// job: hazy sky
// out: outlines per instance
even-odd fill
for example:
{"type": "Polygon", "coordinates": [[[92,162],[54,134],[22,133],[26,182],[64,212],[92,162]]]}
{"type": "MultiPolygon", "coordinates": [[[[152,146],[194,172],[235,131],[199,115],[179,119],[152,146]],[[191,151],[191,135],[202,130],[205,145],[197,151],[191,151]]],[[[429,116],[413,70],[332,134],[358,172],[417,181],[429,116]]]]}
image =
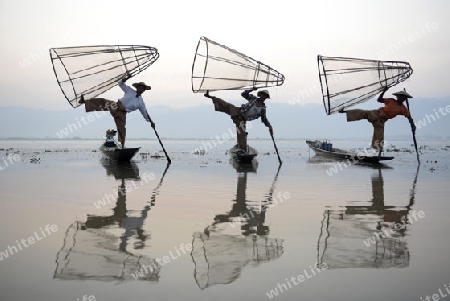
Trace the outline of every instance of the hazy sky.
{"type": "MultiPolygon", "coordinates": [[[[201,94],[194,94],[191,89],[191,68],[196,46],[201,35],[248,55],[270,66],[284,74],[286,79],[284,85],[270,90],[274,101],[287,103],[294,100],[300,103],[321,103],[316,55],[354,57],[372,59],[409,61],[415,71],[409,81],[400,85],[417,97],[440,97],[450,95],[447,69],[450,65],[450,0],[421,0],[395,1],[391,0],[349,1],[173,1],[96,1],[2,0],[0,4],[1,67],[0,106],[16,105],[29,107],[60,110],[71,108],[63,96],[56,82],[49,57],[49,48],[54,47],[92,45],[146,45],[158,48],[161,57],[155,64],[136,77],[135,81],[145,81],[154,88],[143,95],[147,106],[163,104],[175,107],[186,107],[208,102],[201,94]]],[[[104,95],[115,100],[123,95],[121,89],[115,88],[104,95]]],[[[228,99],[239,99],[239,92],[215,93],[228,99]]]]}

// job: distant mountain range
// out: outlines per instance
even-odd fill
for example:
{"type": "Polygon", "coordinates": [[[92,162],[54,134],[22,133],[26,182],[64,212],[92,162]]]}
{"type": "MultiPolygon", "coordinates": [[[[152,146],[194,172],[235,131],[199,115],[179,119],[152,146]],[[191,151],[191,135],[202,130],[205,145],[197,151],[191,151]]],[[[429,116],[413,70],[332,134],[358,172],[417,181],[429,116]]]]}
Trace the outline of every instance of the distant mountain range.
{"type": "MultiPolygon", "coordinates": [[[[43,139],[102,139],[106,129],[115,127],[112,117],[106,112],[85,113],[84,108],[71,109],[56,111],[18,107],[2,107],[0,111],[0,139],[28,138],[43,139]]],[[[373,132],[371,124],[366,121],[347,122],[344,114],[335,114],[327,116],[321,104],[288,104],[272,103],[268,101],[267,117],[273,126],[275,139],[316,139],[349,138],[370,138],[373,132]]],[[[215,112],[212,103],[188,108],[176,109],[166,106],[148,106],[149,113],[156,124],[156,128],[161,138],[170,139],[208,139],[212,137],[228,135],[236,131],[230,117],[220,112],[215,112]]],[[[410,99],[411,112],[417,127],[417,139],[437,138],[450,136],[450,97],[436,99],[410,99]]],[[[127,139],[156,139],[154,132],[149,123],[145,122],[140,113],[137,111],[127,115],[127,139]]],[[[385,130],[386,138],[393,136],[403,136],[407,139],[411,138],[411,130],[407,118],[398,117],[387,122],[385,130]]],[[[267,129],[258,119],[247,126],[251,139],[271,139],[267,129]]],[[[380,105],[373,100],[356,107],[366,109],[377,109],[380,105]]],[[[233,102],[238,105],[243,101],[238,100],[233,102]]]]}

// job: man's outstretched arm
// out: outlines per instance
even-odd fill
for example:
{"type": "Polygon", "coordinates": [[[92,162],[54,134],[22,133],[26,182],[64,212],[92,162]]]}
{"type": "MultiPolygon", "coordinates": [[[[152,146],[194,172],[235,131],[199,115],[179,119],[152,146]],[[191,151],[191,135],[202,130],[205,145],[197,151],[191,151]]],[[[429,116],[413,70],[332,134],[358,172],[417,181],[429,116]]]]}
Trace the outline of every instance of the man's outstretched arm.
{"type": "Polygon", "coordinates": [[[388,87],[384,87],[383,91],[382,92],[379,96],[377,100],[377,102],[382,103],[384,103],[384,96],[385,92],[389,89],[388,87]]]}
{"type": "Polygon", "coordinates": [[[256,88],[251,88],[253,89],[248,89],[243,91],[240,95],[248,101],[254,100],[255,96],[249,93],[258,89],[256,88]]]}

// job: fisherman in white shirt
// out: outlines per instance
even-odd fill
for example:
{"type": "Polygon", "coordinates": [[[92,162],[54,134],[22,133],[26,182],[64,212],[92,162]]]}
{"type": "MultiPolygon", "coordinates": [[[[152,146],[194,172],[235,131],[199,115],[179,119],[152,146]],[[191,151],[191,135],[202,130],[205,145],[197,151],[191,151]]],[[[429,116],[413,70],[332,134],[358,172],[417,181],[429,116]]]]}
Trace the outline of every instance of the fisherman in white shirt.
{"type": "Polygon", "coordinates": [[[118,131],[118,139],[124,149],[126,134],[126,114],[135,110],[139,110],[146,121],[150,122],[152,127],[155,128],[155,123],[149,118],[145,104],[141,95],[144,91],[152,89],[151,87],[146,85],[144,82],[134,83],[135,90],[125,84],[126,80],[130,77],[125,77],[118,84],[120,88],[124,91],[124,96],[116,102],[102,98],[93,98],[85,100],[82,94],[80,98],[79,103],[83,104],[84,102],[86,112],[99,111],[109,111],[113,117],[118,131]]]}

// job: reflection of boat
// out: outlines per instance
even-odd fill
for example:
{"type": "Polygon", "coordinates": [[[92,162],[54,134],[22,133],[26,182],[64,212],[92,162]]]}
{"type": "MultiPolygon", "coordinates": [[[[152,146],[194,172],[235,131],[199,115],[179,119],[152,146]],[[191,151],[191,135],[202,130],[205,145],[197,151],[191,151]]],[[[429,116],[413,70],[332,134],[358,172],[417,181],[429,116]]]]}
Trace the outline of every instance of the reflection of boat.
{"type": "Polygon", "coordinates": [[[140,181],[139,172],[136,163],[121,163],[106,161],[102,161],[102,165],[107,169],[108,175],[112,175],[120,181],[116,196],[111,194],[107,196],[107,201],[116,198],[116,203],[110,215],[102,215],[88,214],[85,221],[76,221],[70,225],[66,231],[63,245],[56,258],[56,268],[54,274],[54,278],[65,280],[87,280],[112,281],[145,280],[153,282],[159,281],[161,266],[156,260],[140,253],[146,247],[146,241],[150,238],[150,234],[143,230],[143,226],[149,211],[155,203],[155,197],[169,166],[165,170],[158,185],[153,191],[149,204],[140,210],[127,210],[126,197],[127,187],[126,180],[140,181]]]}
{"type": "Polygon", "coordinates": [[[229,151],[231,158],[236,161],[240,163],[251,163],[251,162],[257,155],[258,154],[256,149],[252,147],[248,146],[246,151],[241,150],[236,143],[229,151]]]}
{"type": "Polygon", "coordinates": [[[202,290],[215,284],[228,284],[238,279],[243,269],[247,266],[254,266],[277,259],[283,254],[283,240],[269,237],[269,227],[265,223],[265,213],[272,203],[273,188],[277,177],[278,171],[269,193],[264,202],[256,204],[246,199],[247,173],[256,172],[256,168],[249,164],[248,169],[242,169],[241,165],[236,165],[238,173],[238,179],[236,197],[229,212],[216,215],[213,223],[201,232],[194,233],[193,237],[191,257],[195,265],[194,277],[197,284],[202,290]]]}
{"type": "Polygon", "coordinates": [[[306,140],[306,142],[311,149],[316,153],[314,154],[321,156],[338,160],[349,160],[353,162],[374,163],[379,163],[379,161],[392,160],[394,157],[371,155],[361,153],[353,152],[337,148],[333,148],[331,143],[327,141],[311,140],[306,140]]]}
{"type": "Polygon", "coordinates": [[[140,179],[139,174],[139,169],[136,163],[131,161],[119,161],[109,160],[102,157],[101,162],[102,166],[106,169],[108,176],[113,175],[116,180],[127,180],[131,179],[138,180],[140,179]]]}
{"type": "Polygon", "coordinates": [[[256,159],[252,160],[249,162],[240,162],[232,158],[230,158],[230,162],[234,169],[238,172],[256,172],[259,164],[257,160],[256,159]]]}
{"type": "Polygon", "coordinates": [[[408,267],[410,258],[407,239],[409,224],[408,218],[414,199],[415,179],[412,195],[407,206],[402,207],[394,206],[384,206],[384,184],[380,168],[377,175],[372,177],[372,206],[347,206],[336,209],[326,209],[324,213],[317,248],[318,264],[326,263],[329,268],[403,268],[408,267]]]}
{"type": "Polygon", "coordinates": [[[99,148],[105,158],[110,160],[119,161],[130,161],[133,157],[139,150],[141,148],[121,148],[118,144],[114,139],[116,131],[112,130],[106,130],[106,139],[104,143],[99,148]]]}

